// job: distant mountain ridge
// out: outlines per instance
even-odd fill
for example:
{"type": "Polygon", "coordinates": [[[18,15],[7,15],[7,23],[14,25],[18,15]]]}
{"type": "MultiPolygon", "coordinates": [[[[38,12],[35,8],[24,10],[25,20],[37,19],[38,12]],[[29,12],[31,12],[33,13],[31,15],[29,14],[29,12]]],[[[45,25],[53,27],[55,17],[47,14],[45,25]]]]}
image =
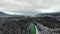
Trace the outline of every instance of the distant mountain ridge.
{"type": "Polygon", "coordinates": [[[3,12],[0,12],[0,16],[10,16],[10,15],[3,12]]]}
{"type": "Polygon", "coordinates": [[[46,13],[36,15],[38,16],[45,16],[49,15],[54,16],[60,16],[60,12],[55,12],[57,13],[46,13]]]}
{"type": "Polygon", "coordinates": [[[23,16],[25,15],[13,15],[7,14],[3,12],[0,12],[0,16],[13,16],[18,17],[23,16]]]}
{"type": "Polygon", "coordinates": [[[0,14],[4,14],[6,13],[0,12],[0,14]]]}

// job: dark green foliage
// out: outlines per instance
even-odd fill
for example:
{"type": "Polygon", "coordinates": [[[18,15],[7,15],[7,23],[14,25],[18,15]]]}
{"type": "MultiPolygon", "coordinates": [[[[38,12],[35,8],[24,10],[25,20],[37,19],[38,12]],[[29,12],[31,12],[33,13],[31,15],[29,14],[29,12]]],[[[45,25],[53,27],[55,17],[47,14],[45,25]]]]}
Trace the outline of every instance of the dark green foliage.
{"type": "Polygon", "coordinates": [[[33,23],[32,21],[30,24],[29,34],[36,34],[36,29],[34,24],[33,23]]]}

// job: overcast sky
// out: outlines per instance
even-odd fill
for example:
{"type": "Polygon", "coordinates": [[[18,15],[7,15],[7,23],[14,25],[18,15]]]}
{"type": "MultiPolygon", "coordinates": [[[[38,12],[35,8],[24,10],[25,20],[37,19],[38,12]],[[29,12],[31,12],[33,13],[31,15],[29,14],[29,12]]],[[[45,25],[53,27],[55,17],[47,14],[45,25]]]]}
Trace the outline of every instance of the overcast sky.
{"type": "Polygon", "coordinates": [[[3,13],[11,14],[24,15],[35,15],[41,13],[48,13],[59,12],[60,10],[60,0],[0,0],[0,11],[5,12],[3,13]]]}

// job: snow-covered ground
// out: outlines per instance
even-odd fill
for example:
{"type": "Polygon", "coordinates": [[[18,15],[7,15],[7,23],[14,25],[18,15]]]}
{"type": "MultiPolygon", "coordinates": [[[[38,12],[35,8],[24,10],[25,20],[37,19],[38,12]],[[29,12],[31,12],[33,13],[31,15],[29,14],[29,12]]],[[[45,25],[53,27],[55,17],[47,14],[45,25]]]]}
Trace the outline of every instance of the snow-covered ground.
{"type": "MultiPolygon", "coordinates": [[[[38,23],[36,27],[35,25],[36,29],[36,34],[60,34],[55,32],[53,31],[58,31],[58,29],[52,29],[45,26],[43,26],[43,25],[38,23]],[[39,29],[42,29],[40,32],[39,29]],[[38,27],[40,28],[37,28],[38,27]]],[[[60,30],[60,29],[59,28],[59,30],[60,30]]]]}

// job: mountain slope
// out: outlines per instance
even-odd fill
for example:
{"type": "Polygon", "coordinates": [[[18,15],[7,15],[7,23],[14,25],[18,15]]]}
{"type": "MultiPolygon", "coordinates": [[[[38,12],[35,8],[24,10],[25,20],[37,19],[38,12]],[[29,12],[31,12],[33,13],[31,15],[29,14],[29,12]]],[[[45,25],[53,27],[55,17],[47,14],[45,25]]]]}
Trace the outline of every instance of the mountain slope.
{"type": "Polygon", "coordinates": [[[58,13],[46,13],[36,15],[38,16],[45,16],[49,15],[54,16],[60,16],[60,12],[56,12],[58,13]]]}
{"type": "Polygon", "coordinates": [[[0,16],[13,16],[18,17],[23,16],[25,15],[18,15],[14,14],[14,15],[7,14],[3,12],[0,12],[0,16]]]}

